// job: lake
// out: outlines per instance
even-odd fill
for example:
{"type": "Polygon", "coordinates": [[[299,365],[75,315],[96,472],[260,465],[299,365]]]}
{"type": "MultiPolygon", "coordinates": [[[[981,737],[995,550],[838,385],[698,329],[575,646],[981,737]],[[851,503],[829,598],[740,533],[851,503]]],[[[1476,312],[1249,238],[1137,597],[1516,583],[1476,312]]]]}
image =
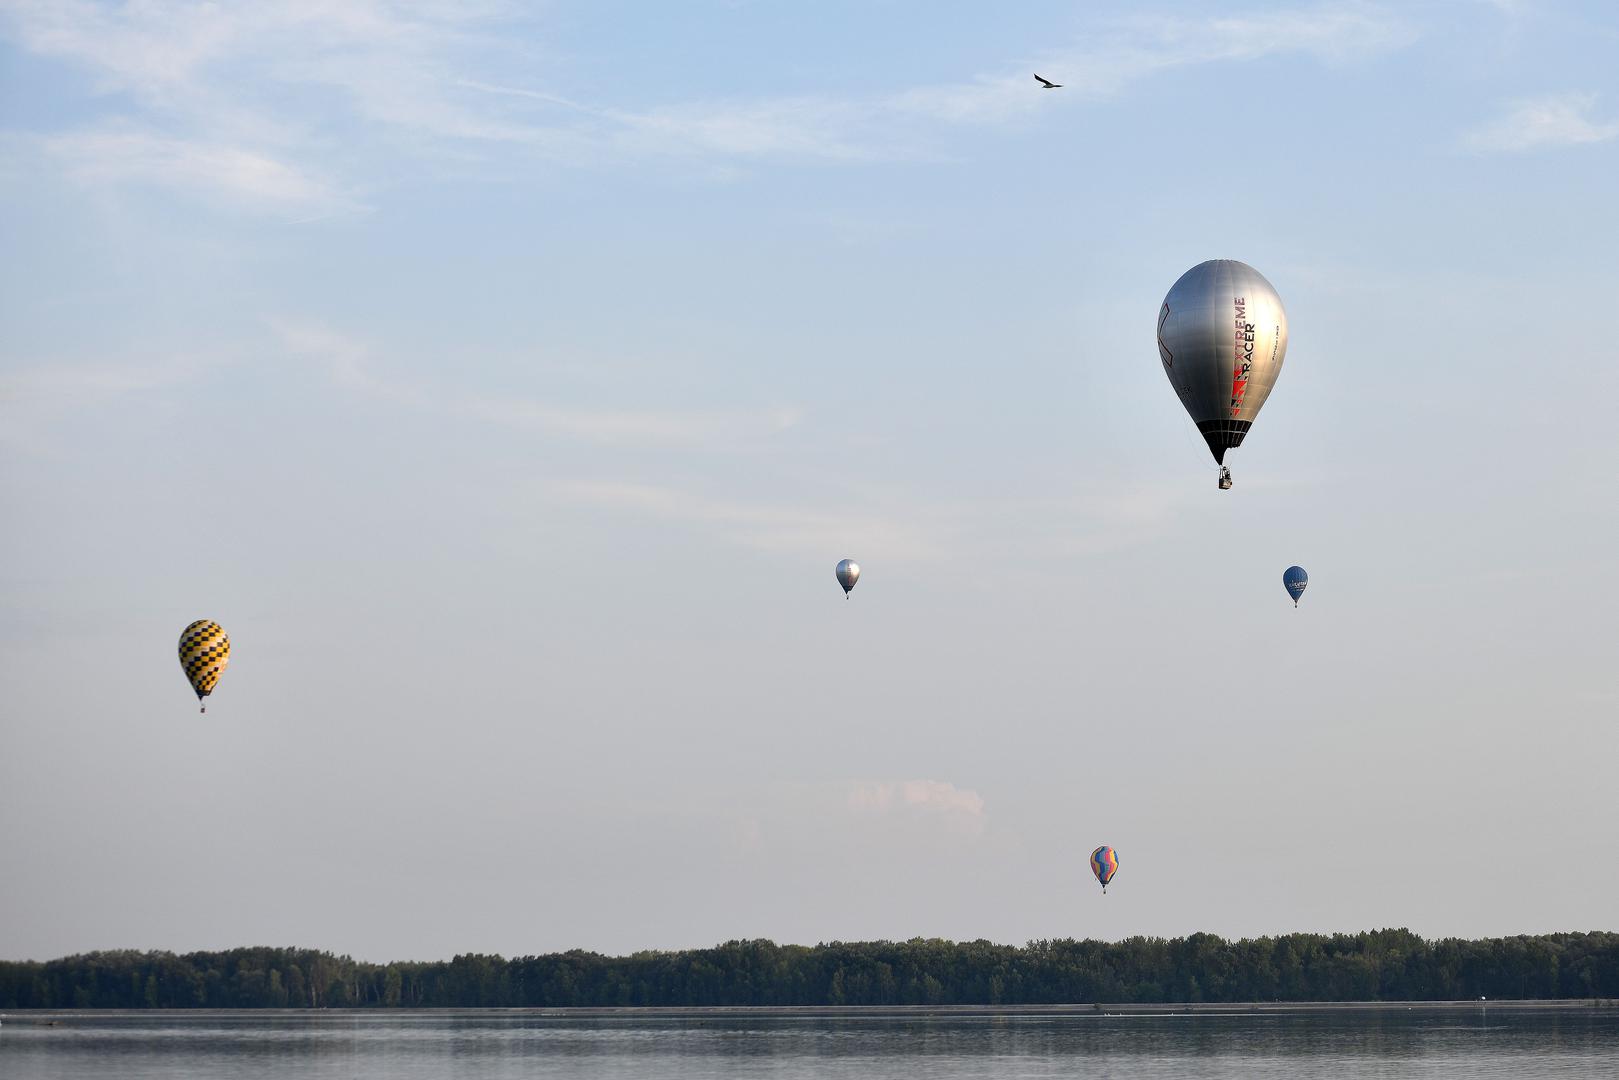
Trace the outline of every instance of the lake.
{"type": "Polygon", "coordinates": [[[194,1080],[306,1077],[408,1080],[443,1077],[723,1078],[894,1077],[962,1078],[1347,1077],[1619,1077],[1619,1010],[1479,1008],[1439,1010],[1395,1008],[1274,1013],[949,1017],[567,1017],[523,1011],[468,1011],[8,1014],[0,1022],[0,1076],[8,1080],[179,1078],[194,1080]]]}

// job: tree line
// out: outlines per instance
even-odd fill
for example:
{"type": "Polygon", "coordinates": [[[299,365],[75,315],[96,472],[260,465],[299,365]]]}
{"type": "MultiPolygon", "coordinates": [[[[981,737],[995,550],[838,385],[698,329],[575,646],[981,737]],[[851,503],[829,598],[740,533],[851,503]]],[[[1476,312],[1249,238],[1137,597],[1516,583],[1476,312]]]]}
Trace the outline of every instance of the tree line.
{"type": "Polygon", "coordinates": [[[1475,940],[1423,938],[1404,928],[1349,934],[1295,934],[1230,941],[1202,932],[1183,938],[1135,937],[1116,942],[1065,939],[1032,941],[1023,946],[924,939],[801,946],[746,939],[704,949],[641,952],[618,958],[580,950],[537,956],[459,955],[448,961],[375,963],[308,949],[259,947],[192,953],[104,951],[46,961],[0,961],[0,1008],[216,1008],[935,1005],[1293,1001],[1619,998],[1619,932],[1568,933],[1475,940]]]}

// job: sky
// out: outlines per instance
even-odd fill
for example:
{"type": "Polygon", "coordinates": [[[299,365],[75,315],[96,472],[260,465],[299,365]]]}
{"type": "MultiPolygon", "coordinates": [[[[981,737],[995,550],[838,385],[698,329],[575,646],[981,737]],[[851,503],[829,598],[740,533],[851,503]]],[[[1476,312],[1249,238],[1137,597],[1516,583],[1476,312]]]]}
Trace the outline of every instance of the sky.
{"type": "Polygon", "coordinates": [[[1609,3],[942,4],[935,2],[177,3],[0,0],[0,957],[41,959],[96,949],[305,945],[377,960],[694,947],[727,940],[1026,939],[1409,928],[1433,937],[1617,928],[1619,616],[1614,237],[1619,234],[1619,15],[1609,3]],[[1153,335],[1159,303],[1180,273],[1206,258],[1242,259],[1274,283],[1290,316],[1286,368],[1219,492],[1214,464],[1163,375],[1153,335]],[[202,716],[175,660],[179,630],[198,617],[226,627],[233,660],[202,716]],[[1097,844],[1116,847],[1121,869],[1104,897],[1086,866],[1097,844]],[[1279,580],[1295,562],[1311,574],[1297,610],[1279,580]],[[832,568],[848,555],[864,574],[846,602],[832,568]]]}

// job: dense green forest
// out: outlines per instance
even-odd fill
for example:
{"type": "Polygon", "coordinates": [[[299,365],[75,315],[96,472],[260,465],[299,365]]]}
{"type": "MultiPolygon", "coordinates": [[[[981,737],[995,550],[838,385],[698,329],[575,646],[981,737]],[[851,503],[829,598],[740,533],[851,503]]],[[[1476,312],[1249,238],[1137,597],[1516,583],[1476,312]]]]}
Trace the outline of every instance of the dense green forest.
{"type": "Polygon", "coordinates": [[[139,1008],[825,1005],[1135,1003],[1284,1001],[1619,998],[1619,933],[1574,933],[1478,940],[1427,940],[1403,929],[1333,935],[1296,934],[1231,942],[1206,933],[1175,939],[1137,937],[1118,942],[1041,940],[1022,947],[931,939],[799,946],[737,940],[714,948],[610,957],[583,951],[515,958],[468,954],[446,961],[375,964],[313,950],[261,947],[183,954],[126,951],[90,953],[46,962],[0,962],[0,1008],[139,1008]]]}

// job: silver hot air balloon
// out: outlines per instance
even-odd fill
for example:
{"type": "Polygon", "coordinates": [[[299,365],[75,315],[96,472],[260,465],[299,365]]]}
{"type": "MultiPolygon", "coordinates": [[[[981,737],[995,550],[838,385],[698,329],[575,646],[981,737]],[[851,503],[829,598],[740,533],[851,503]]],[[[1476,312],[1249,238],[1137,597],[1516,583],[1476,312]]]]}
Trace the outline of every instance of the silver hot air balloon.
{"type": "Polygon", "coordinates": [[[837,580],[844,590],[847,598],[859,579],[860,571],[858,564],[851,559],[845,558],[838,563],[835,571],[837,580]]]}
{"type": "Polygon", "coordinates": [[[1287,320],[1280,298],[1269,282],[1254,268],[1235,260],[1212,260],[1193,267],[1177,280],[1165,298],[1159,314],[1157,340],[1164,371],[1221,467],[1220,488],[1231,487],[1230,471],[1224,464],[1225,451],[1240,445],[1274,385],[1284,362],[1288,338],[1287,320]]]}

